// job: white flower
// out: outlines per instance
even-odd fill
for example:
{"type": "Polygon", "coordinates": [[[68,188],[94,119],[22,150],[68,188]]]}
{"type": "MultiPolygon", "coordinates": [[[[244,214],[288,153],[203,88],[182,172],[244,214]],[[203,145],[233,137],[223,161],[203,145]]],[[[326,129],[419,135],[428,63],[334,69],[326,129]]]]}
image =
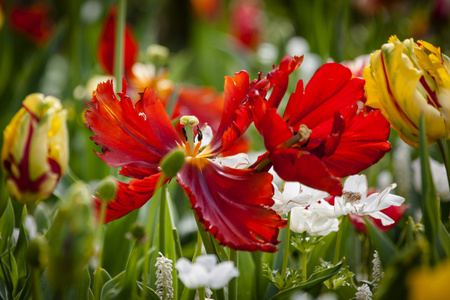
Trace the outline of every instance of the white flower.
{"type": "Polygon", "coordinates": [[[395,183],[391,184],[382,193],[375,193],[367,196],[368,184],[365,175],[356,175],[348,177],[345,182],[342,197],[335,197],[335,203],[334,208],[336,216],[346,215],[350,213],[356,214],[361,216],[368,215],[376,219],[380,219],[384,226],[395,223],[392,219],[380,211],[391,206],[399,206],[404,202],[405,198],[395,195],[388,194],[390,191],[396,187],[395,183]]]}
{"type": "MultiPolygon", "coordinates": [[[[450,194],[449,185],[447,179],[445,165],[438,162],[431,158],[429,160],[434,185],[439,196],[442,201],[450,201],[450,194]]],[[[412,164],[414,184],[418,192],[422,192],[421,171],[420,158],[413,160],[412,164]]]]}
{"type": "Polygon", "coordinates": [[[157,281],[155,282],[156,288],[156,292],[162,300],[168,300],[173,299],[173,294],[172,271],[172,260],[169,259],[163,256],[163,255],[160,251],[160,257],[157,257],[155,266],[157,267],[156,274],[157,281]]]}
{"type": "MultiPolygon", "coordinates": [[[[339,220],[336,218],[327,216],[326,214],[322,214],[312,209],[308,209],[301,207],[294,207],[291,211],[290,226],[290,230],[299,233],[306,232],[312,236],[324,236],[334,231],[339,231],[339,220]]],[[[320,208],[320,211],[325,211],[327,208],[320,208]]],[[[322,203],[327,201],[321,201],[322,203]]],[[[331,208],[330,208],[332,213],[332,206],[331,208]]]]}
{"type": "Polygon", "coordinates": [[[178,270],[178,276],[185,286],[191,289],[196,289],[200,287],[208,287],[214,289],[219,289],[224,287],[233,277],[237,277],[239,274],[238,270],[231,261],[228,261],[217,264],[217,259],[215,255],[201,255],[196,258],[194,263],[191,263],[187,258],[180,258],[174,267],[178,270]]]}
{"type": "Polygon", "coordinates": [[[327,192],[320,191],[301,184],[297,182],[285,182],[282,194],[274,183],[274,198],[273,196],[274,204],[271,208],[279,214],[286,214],[294,208],[294,207],[299,206],[306,208],[308,206],[320,200],[322,200],[329,195],[327,192]]]}
{"type": "Polygon", "coordinates": [[[372,293],[368,285],[366,284],[364,284],[356,289],[359,291],[354,295],[356,296],[355,299],[358,300],[371,300],[372,294],[372,293]]]}

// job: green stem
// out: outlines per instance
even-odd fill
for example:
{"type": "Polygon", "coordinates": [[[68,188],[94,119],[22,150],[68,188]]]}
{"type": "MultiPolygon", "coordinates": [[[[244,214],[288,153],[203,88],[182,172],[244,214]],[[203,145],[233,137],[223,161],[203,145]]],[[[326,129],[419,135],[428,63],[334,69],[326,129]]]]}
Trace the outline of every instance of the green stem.
{"type": "Polygon", "coordinates": [[[197,238],[197,246],[193,256],[193,259],[191,260],[195,261],[195,258],[201,255],[202,243],[202,237],[200,233],[200,231],[198,231],[197,238]]]}
{"type": "MultiPolygon", "coordinates": [[[[237,288],[238,284],[237,281],[237,277],[235,277],[230,280],[228,287],[229,296],[229,300],[237,300],[237,288]]],[[[233,261],[236,268],[238,268],[238,253],[236,250],[230,249],[230,257],[231,261],[233,261]]]]}
{"type": "Polygon", "coordinates": [[[442,155],[444,164],[446,169],[447,179],[450,187],[450,152],[447,144],[446,139],[442,138],[443,139],[438,140],[438,144],[442,155]]]}
{"type": "Polygon", "coordinates": [[[183,257],[182,252],[181,244],[179,236],[177,229],[175,225],[173,211],[173,207],[171,199],[171,197],[170,196],[167,200],[167,202],[169,213],[170,221],[172,229],[172,233],[175,245],[176,259],[183,257]]]}
{"type": "Polygon", "coordinates": [[[96,232],[97,238],[97,242],[100,248],[99,247],[99,252],[98,257],[99,267],[100,267],[102,263],[103,247],[103,227],[105,220],[106,216],[107,202],[102,200],[102,202],[100,210],[99,223],[97,227],[97,234],[96,232]]]}
{"type": "Polygon", "coordinates": [[[333,264],[337,264],[339,261],[339,254],[341,245],[342,237],[342,230],[343,232],[342,226],[343,228],[342,222],[342,218],[339,225],[339,228],[336,239],[335,253],[334,254],[333,264]]]}
{"type": "Polygon", "coordinates": [[[303,274],[302,282],[306,282],[307,280],[307,257],[308,253],[309,252],[306,251],[302,252],[302,276],[303,274]]]}
{"type": "Polygon", "coordinates": [[[199,300],[205,300],[206,298],[205,293],[205,289],[204,287],[200,287],[197,289],[198,293],[199,300]]]}
{"type": "MultiPolygon", "coordinates": [[[[143,288],[141,292],[141,299],[144,300],[146,297],[146,291],[145,287],[148,283],[149,263],[150,258],[148,254],[148,251],[150,247],[150,238],[147,238],[147,239],[144,246],[144,252],[143,273],[143,288]]],[[[162,185],[166,177],[162,174],[158,180],[157,184],[154,191],[154,195],[162,185]]],[[[147,218],[146,231],[147,235],[151,232],[153,220],[151,218],[147,218]]]]}
{"type": "Polygon", "coordinates": [[[283,280],[285,279],[287,271],[287,267],[289,254],[290,238],[290,219],[291,213],[289,210],[287,217],[287,221],[285,237],[285,241],[283,257],[282,270],[281,276],[283,280]]]}
{"type": "Polygon", "coordinates": [[[126,4],[126,0],[118,0],[118,12],[115,31],[114,59],[114,74],[116,81],[116,91],[120,92],[122,88],[122,79],[124,71],[123,69],[124,61],[124,36],[125,26],[126,4]]]}
{"type": "Polygon", "coordinates": [[[160,196],[159,225],[159,249],[161,253],[165,256],[166,256],[165,249],[165,224],[166,204],[167,200],[166,198],[166,194],[167,184],[163,185],[160,191],[160,196]]]}
{"type": "Polygon", "coordinates": [[[32,279],[32,291],[33,299],[38,300],[42,300],[42,296],[40,282],[40,273],[38,269],[33,267],[31,269],[32,275],[31,273],[32,279]]]}

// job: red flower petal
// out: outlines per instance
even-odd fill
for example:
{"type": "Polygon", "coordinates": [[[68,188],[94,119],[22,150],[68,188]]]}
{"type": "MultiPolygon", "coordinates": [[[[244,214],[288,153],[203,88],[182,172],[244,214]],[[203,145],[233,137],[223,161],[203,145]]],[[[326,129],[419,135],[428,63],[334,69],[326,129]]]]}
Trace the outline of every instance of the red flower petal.
{"type": "Polygon", "coordinates": [[[125,97],[121,101],[115,96],[111,80],[105,83],[100,83],[94,93],[90,109],[85,112],[86,124],[95,135],[90,138],[98,144],[104,146],[102,150],[103,154],[96,153],[111,167],[120,167],[124,166],[152,170],[150,173],[155,173],[161,158],[172,149],[177,147],[177,143],[182,144],[163,106],[157,97],[154,91],[144,90],[142,98],[134,107],[130,99],[125,97]]]}
{"type": "Polygon", "coordinates": [[[22,4],[14,4],[11,9],[10,16],[11,27],[15,30],[25,35],[38,45],[45,43],[49,38],[53,30],[53,23],[50,17],[50,8],[43,2],[26,5],[22,4]]]}
{"type": "MultiPolygon", "coordinates": [[[[100,35],[99,48],[98,46],[97,54],[99,62],[103,69],[109,74],[114,74],[114,71],[115,33],[117,14],[117,8],[114,7],[109,10],[107,18],[100,35]]],[[[124,70],[125,74],[129,73],[138,55],[138,44],[130,27],[126,24],[124,35],[124,42],[125,46],[124,51],[124,70]]]]}
{"type": "Polygon", "coordinates": [[[332,195],[342,195],[342,185],[340,179],[332,176],[320,159],[313,155],[295,148],[290,148],[288,149],[280,149],[270,153],[269,157],[272,162],[274,169],[281,178],[286,181],[297,181],[310,187],[324,191],[326,191],[332,195]]]}
{"type": "Polygon", "coordinates": [[[247,72],[241,71],[233,77],[225,76],[225,93],[224,106],[221,121],[219,127],[215,133],[209,147],[206,151],[212,155],[216,155],[231,148],[236,140],[244,133],[252,121],[250,109],[241,105],[247,100],[247,95],[249,91],[249,76],[247,72]]]}
{"type": "Polygon", "coordinates": [[[279,215],[267,207],[273,205],[273,188],[271,184],[272,176],[266,172],[255,173],[250,169],[233,169],[211,162],[205,158],[195,158],[187,160],[182,170],[177,174],[178,181],[188,196],[198,219],[205,227],[220,243],[237,250],[253,251],[260,250],[270,252],[277,251],[275,245],[279,243],[277,239],[279,229],[286,225],[279,215]]]}
{"type": "MultiPolygon", "coordinates": [[[[114,201],[108,203],[106,214],[105,223],[107,223],[120,218],[141,207],[152,197],[158,182],[163,173],[158,173],[140,180],[141,179],[135,179],[128,183],[118,182],[118,189],[116,197],[114,201]]],[[[97,218],[100,212],[101,202],[98,198],[94,196],[97,218]]],[[[163,184],[169,180],[167,177],[162,184],[163,184]]]]}
{"type": "Polygon", "coordinates": [[[274,150],[288,140],[294,136],[290,128],[278,113],[276,108],[270,108],[266,110],[266,101],[261,97],[257,96],[253,98],[253,102],[254,123],[256,127],[262,136],[264,140],[265,146],[267,150],[272,151],[274,150]]]}
{"type": "Polygon", "coordinates": [[[279,66],[267,74],[267,78],[270,82],[270,87],[273,86],[273,90],[268,100],[267,105],[269,107],[278,107],[283,97],[286,92],[289,81],[289,75],[298,68],[301,64],[303,60],[303,56],[298,57],[296,56],[292,57],[286,54],[281,61],[279,66]]]}
{"type": "Polygon", "coordinates": [[[351,175],[356,174],[372,165],[382,158],[391,148],[391,144],[387,141],[390,131],[390,126],[379,111],[371,111],[365,117],[363,112],[356,114],[356,105],[353,107],[349,108],[343,112],[344,118],[346,122],[346,129],[342,135],[338,146],[332,155],[323,159],[324,163],[333,175],[339,177],[345,177],[351,175]]]}
{"type": "Polygon", "coordinates": [[[364,92],[364,80],[359,78],[352,77],[351,71],[347,68],[337,63],[330,63],[322,65],[307,84],[304,94],[301,80],[298,83],[296,92],[291,95],[284,117],[294,129],[304,123],[308,128],[312,129],[320,123],[333,117],[335,111],[345,108],[359,100],[364,92]]]}
{"type": "Polygon", "coordinates": [[[199,126],[202,127],[204,123],[207,123],[215,133],[219,127],[224,105],[224,98],[222,94],[216,92],[213,88],[195,87],[182,87],[180,89],[176,104],[172,115],[172,119],[180,116],[189,115],[193,115],[197,117],[200,123],[199,126]]]}

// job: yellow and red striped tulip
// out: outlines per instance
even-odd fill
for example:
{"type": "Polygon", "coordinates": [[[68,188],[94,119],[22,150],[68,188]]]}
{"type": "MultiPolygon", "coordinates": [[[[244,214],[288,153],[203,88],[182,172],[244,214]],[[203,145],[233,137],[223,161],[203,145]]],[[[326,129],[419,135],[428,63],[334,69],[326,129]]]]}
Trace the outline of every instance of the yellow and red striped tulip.
{"type": "Polygon", "coordinates": [[[1,156],[2,166],[6,174],[6,185],[11,195],[17,200],[24,203],[31,202],[37,202],[49,196],[53,191],[60,178],[65,172],[68,162],[68,137],[66,123],[66,112],[62,107],[60,101],[56,98],[35,93],[26,97],[19,112],[15,115],[4,131],[4,141],[1,156]]]}
{"type": "Polygon", "coordinates": [[[421,114],[423,114],[426,127],[426,133],[429,145],[442,138],[448,138],[450,133],[450,59],[442,53],[440,48],[423,41],[414,42],[412,38],[400,42],[396,36],[392,36],[381,48],[371,55],[370,65],[364,69],[364,77],[366,81],[367,105],[381,110],[384,116],[399,133],[402,139],[412,147],[418,147],[419,121],[421,114]]]}

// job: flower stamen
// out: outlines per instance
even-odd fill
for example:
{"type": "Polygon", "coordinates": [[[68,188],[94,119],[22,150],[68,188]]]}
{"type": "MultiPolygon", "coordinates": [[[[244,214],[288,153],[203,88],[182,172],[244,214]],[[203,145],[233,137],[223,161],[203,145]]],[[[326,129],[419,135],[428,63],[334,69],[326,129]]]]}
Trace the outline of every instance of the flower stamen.
{"type": "Polygon", "coordinates": [[[361,201],[362,196],[360,193],[347,191],[343,191],[343,198],[346,203],[357,203],[360,199],[361,201]]]}

